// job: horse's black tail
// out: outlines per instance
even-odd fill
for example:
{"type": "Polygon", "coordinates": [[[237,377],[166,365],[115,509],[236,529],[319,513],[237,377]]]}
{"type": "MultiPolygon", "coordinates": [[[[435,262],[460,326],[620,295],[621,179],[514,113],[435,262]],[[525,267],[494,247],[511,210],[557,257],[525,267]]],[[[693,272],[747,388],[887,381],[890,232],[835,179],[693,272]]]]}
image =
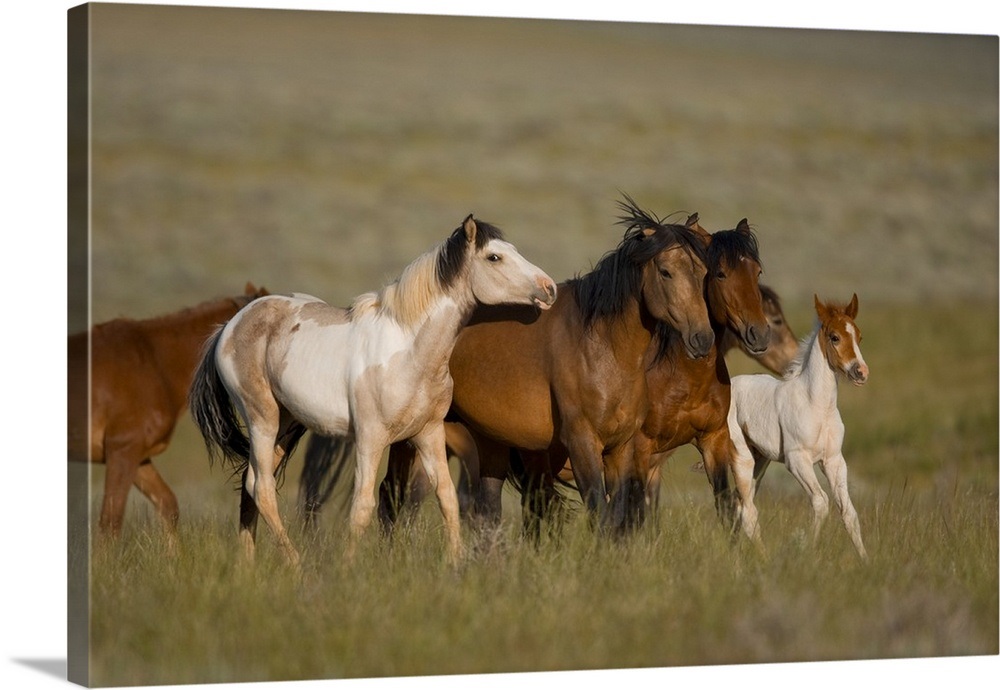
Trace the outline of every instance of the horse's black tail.
{"type": "Polygon", "coordinates": [[[331,437],[312,433],[307,444],[305,459],[299,487],[300,508],[307,525],[314,526],[320,511],[341,481],[349,464],[348,460],[355,451],[355,441],[341,437],[331,437]]]}
{"type": "Polygon", "coordinates": [[[189,394],[189,406],[194,420],[202,434],[209,454],[210,463],[220,460],[233,468],[235,474],[243,473],[249,462],[249,441],[241,425],[228,393],[219,375],[216,364],[216,350],[222,331],[221,327],[207,340],[201,360],[196,370],[189,394]]]}

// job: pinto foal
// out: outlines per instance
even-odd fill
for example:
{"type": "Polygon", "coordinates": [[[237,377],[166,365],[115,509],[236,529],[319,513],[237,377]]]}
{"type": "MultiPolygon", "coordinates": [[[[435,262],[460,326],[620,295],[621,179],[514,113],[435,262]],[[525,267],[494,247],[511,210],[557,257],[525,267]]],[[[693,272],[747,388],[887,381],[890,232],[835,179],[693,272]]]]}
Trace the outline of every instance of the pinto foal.
{"type": "Polygon", "coordinates": [[[770,461],[783,462],[810,497],[814,513],[813,534],[815,540],[829,511],[829,502],[812,468],[817,463],[827,477],[845,526],[859,555],[867,561],[857,514],[848,493],[847,468],[842,449],[845,428],[837,406],[837,376],[842,375],[858,387],[867,382],[869,369],[860,351],[861,332],[855,322],[858,311],[858,299],[855,293],[847,307],[824,302],[814,296],[818,324],[800,346],[799,353],[781,380],[766,374],[737,376],[732,378],[732,395],[728,418],[730,433],[737,450],[738,463],[754,462],[754,477],[757,484],[770,461]]]}

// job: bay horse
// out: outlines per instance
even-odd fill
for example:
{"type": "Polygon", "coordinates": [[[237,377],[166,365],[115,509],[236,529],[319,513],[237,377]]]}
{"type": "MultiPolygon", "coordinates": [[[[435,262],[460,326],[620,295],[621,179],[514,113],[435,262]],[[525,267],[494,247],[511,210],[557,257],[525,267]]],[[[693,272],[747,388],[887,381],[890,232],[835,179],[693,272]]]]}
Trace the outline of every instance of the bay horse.
{"type": "Polygon", "coordinates": [[[867,560],[857,514],[848,491],[846,462],[842,451],[845,429],[837,404],[837,376],[843,376],[856,386],[865,385],[869,376],[869,369],[860,350],[861,330],[857,325],[858,299],[855,293],[847,306],[822,302],[814,295],[818,324],[803,341],[796,360],[781,380],[766,374],[735,376],[732,381],[732,401],[728,416],[728,424],[737,452],[743,460],[753,463],[755,481],[759,483],[769,463],[775,461],[783,463],[810,497],[814,513],[813,536],[815,540],[829,512],[829,500],[818,482],[814,469],[817,463],[826,476],[846,529],[860,558],[867,560]]]}
{"type": "Polygon", "coordinates": [[[397,279],[377,292],[359,295],[348,309],[337,308],[309,295],[271,296],[256,301],[241,311],[209,340],[190,392],[192,414],[204,437],[212,460],[220,456],[242,474],[239,536],[248,556],[253,556],[258,514],[262,515],[290,564],[297,566],[301,560],[282,523],[277,506],[276,478],[304,430],[355,439],[357,451],[348,558],[352,555],[358,538],[370,521],[375,504],[376,475],[384,449],[393,442],[412,442],[435,490],[446,527],[448,556],[455,562],[462,550],[455,489],[447,467],[443,423],[451,399],[452,379],[447,366],[459,332],[478,304],[517,303],[543,311],[555,304],[557,289],[551,278],[521,256],[496,227],[469,216],[447,239],[409,264],[397,279]]]}
{"type": "Polygon", "coordinates": [[[121,318],[102,323],[68,337],[68,450],[69,460],[105,464],[106,472],[99,526],[102,533],[115,536],[121,532],[128,494],[133,484],[152,504],[172,535],[180,513],[176,497],[151,461],[167,449],[177,422],[186,409],[187,393],[204,343],[211,333],[254,299],[269,294],[248,282],[242,295],[212,300],[174,313],[143,320],[121,318]]]}
{"type": "MultiPolygon", "coordinates": [[[[698,214],[691,215],[685,223],[704,236],[708,249],[704,297],[715,338],[704,358],[682,357],[683,339],[668,323],[659,324],[645,360],[645,376],[648,392],[648,408],[634,439],[634,460],[638,475],[632,478],[633,488],[626,492],[632,498],[627,519],[633,525],[644,521],[646,504],[652,496],[654,510],[659,491],[658,463],[673,449],[691,443],[699,450],[723,522],[731,528],[738,520],[748,537],[757,539],[756,510],[753,502],[752,467],[738,464],[727,421],[730,398],[730,378],[720,344],[727,332],[734,334],[741,346],[752,355],[762,356],[770,343],[770,325],[763,312],[759,278],[761,267],[757,239],[744,218],[734,229],[708,233],[698,224],[698,214]],[[736,483],[738,501],[734,501],[729,488],[730,470],[736,483]]],[[[524,467],[519,484],[536,495],[525,499],[526,526],[536,527],[554,499],[554,478],[568,461],[574,466],[577,457],[553,455],[545,462],[524,457],[524,467]]]]}
{"type": "MultiPolygon", "coordinates": [[[[498,524],[501,517],[501,490],[508,473],[508,459],[511,447],[526,453],[572,455],[574,476],[586,506],[599,525],[619,530],[628,498],[615,493],[609,505],[605,478],[633,477],[632,440],[647,411],[646,354],[659,322],[667,322],[677,331],[683,357],[704,358],[714,341],[704,297],[706,242],[687,225],[667,224],[639,207],[625,194],[618,223],[627,228],[619,245],[602,257],[591,272],[560,284],[560,299],[550,311],[528,315],[514,308],[480,308],[459,335],[449,364],[455,382],[449,419],[463,422],[478,448],[479,484],[474,512],[485,524],[498,524]]],[[[403,491],[414,451],[399,444],[390,451],[390,469],[383,486],[383,506],[403,491]]],[[[306,512],[317,505],[318,487],[305,486],[306,512]]],[[[335,442],[316,439],[330,453],[342,455],[335,442]]]]}

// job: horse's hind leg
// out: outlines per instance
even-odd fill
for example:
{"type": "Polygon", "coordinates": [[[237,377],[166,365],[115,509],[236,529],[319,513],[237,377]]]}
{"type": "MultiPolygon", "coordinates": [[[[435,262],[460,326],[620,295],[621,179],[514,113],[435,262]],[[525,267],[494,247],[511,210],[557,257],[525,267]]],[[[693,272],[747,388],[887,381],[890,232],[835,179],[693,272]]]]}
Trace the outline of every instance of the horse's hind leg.
{"type": "Polygon", "coordinates": [[[466,518],[473,513],[475,497],[479,491],[480,477],[480,467],[479,454],[475,440],[464,425],[456,423],[445,423],[446,445],[451,454],[457,457],[459,462],[459,482],[457,486],[460,514],[466,518]]]}
{"type": "Polygon", "coordinates": [[[113,447],[109,444],[105,452],[106,469],[104,494],[99,524],[101,533],[116,538],[121,531],[129,491],[134,481],[142,457],[141,452],[126,446],[113,447]]]}
{"type": "Polygon", "coordinates": [[[172,550],[176,545],[176,530],[179,518],[179,508],[176,496],[153,465],[151,460],[147,458],[140,463],[135,473],[134,484],[156,508],[167,530],[167,536],[169,544],[172,550]]]}
{"type": "MultiPolygon", "coordinates": [[[[279,436],[279,413],[275,402],[272,416],[258,418],[250,424],[250,459],[245,488],[252,497],[257,509],[275,536],[289,563],[297,567],[301,558],[291,542],[280,518],[277,499],[276,474],[284,455],[284,450],[276,443],[279,436]]],[[[241,508],[241,528],[243,521],[241,508]]]]}
{"type": "Polygon", "coordinates": [[[412,440],[431,486],[434,488],[444,520],[448,543],[448,558],[453,563],[457,562],[462,554],[462,549],[457,492],[450,474],[447,458],[444,426],[440,423],[434,423],[427,426],[412,440]]]}
{"type": "Polygon", "coordinates": [[[243,473],[241,483],[240,513],[239,524],[239,539],[246,557],[252,560],[255,548],[256,531],[259,513],[253,497],[256,481],[256,475],[248,464],[243,473]]]}
{"type": "Polygon", "coordinates": [[[378,517],[384,532],[390,533],[398,520],[407,504],[409,483],[414,470],[415,449],[408,442],[398,442],[391,445],[387,461],[387,472],[379,487],[378,517]]]}

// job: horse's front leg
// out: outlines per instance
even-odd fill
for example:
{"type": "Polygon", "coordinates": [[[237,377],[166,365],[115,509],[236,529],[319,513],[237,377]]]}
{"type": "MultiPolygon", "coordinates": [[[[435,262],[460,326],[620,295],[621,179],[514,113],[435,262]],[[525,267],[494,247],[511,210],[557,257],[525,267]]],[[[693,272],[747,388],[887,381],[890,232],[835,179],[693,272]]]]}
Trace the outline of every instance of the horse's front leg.
{"type": "Polygon", "coordinates": [[[641,454],[636,450],[643,444],[636,439],[642,432],[638,432],[625,442],[609,448],[604,457],[605,485],[609,500],[609,508],[606,517],[609,526],[615,533],[620,535],[641,525],[645,516],[645,481],[649,467],[649,453],[641,454]]]}
{"type": "Polygon", "coordinates": [[[349,514],[350,534],[345,556],[349,562],[354,559],[359,541],[372,519],[376,504],[376,488],[377,474],[383,452],[388,444],[388,438],[384,430],[360,430],[356,432],[357,445],[356,456],[355,479],[349,514]]]}
{"type": "Polygon", "coordinates": [[[868,561],[868,556],[862,538],[858,516],[850,497],[848,490],[846,460],[839,452],[823,460],[821,467],[829,482],[834,498],[842,517],[844,524],[859,555],[863,560],[868,561]]]}
{"type": "Polygon", "coordinates": [[[436,421],[428,424],[411,441],[415,448],[430,485],[435,491],[443,517],[447,536],[447,550],[449,561],[456,564],[460,559],[463,551],[460,529],[458,500],[457,493],[449,471],[445,440],[444,423],[436,421]]]}
{"type": "Polygon", "coordinates": [[[587,509],[593,523],[604,528],[607,509],[607,491],[604,478],[603,453],[603,443],[589,426],[575,429],[564,428],[560,440],[569,453],[574,479],[583,502],[587,509]]]}

